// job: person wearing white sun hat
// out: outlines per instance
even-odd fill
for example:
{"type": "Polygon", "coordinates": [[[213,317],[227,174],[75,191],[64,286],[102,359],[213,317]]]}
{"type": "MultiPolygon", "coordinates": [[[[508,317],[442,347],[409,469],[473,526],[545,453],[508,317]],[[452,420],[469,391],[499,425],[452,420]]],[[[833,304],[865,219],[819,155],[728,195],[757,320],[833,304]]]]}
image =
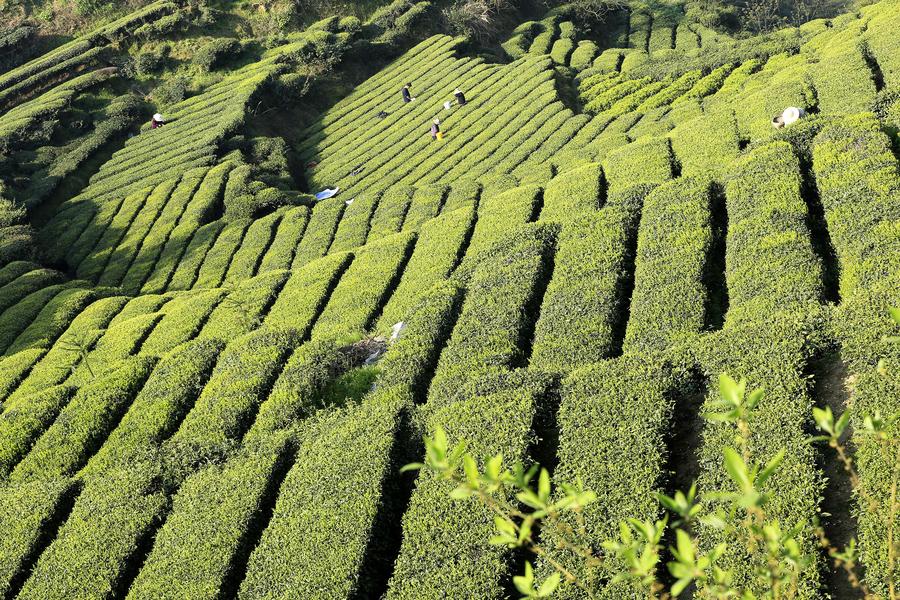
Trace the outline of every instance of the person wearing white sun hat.
{"type": "Polygon", "coordinates": [[[153,115],[151,122],[151,129],[156,129],[163,126],[165,122],[161,113],[157,113],[153,115]]]}
{"type": "Polygon", "coordinates": [[[790,125],[796,122],[807,114],[804,109],[796,107],[787,107],[781,114],[774,117],[771,124],[777,129],[779,129],[790,125]]]}

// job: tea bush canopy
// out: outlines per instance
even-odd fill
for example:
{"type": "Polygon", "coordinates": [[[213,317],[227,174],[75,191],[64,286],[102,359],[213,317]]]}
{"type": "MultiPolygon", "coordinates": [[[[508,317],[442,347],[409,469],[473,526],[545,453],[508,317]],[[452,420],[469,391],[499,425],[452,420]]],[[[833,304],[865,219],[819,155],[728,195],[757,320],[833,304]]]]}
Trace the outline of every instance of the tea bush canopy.
{"type": "MultiPolygon", "coordinates": [[[[502,2],[482,15],[473,1],[310,2],[307,15],[290,2],[220,3],[162,0],[153,2],[14,3],[0,32],[0,594],[5,598],[508,598],[525,566],[520,553],[493,543],[495,516],[432,473],[400,471],[405,464],[426,462],[425,435],[464,443],[482,471],[497,452],[508,462],[547,466],[551,497],[577,481],[598,496],[575,522],[586,545],[600,552],[628,519],[652,523],[665,514],[657,495],[691,487],[705,506],[717,506],[733,475],[721,459],[740,438],[759,461],[781,461],[765,485],[767,511],[811,560],[797,563],[793,599],[858,598],[820,542],[853,547],[860,588],[878,599],[897,598],[900,573],[899,469],[900,327],[891,312],[900,302],[900,1],[847,4],[804,17],[697,0],[549,3],[502,2]],[[828,445],[808,443],[811,410],[827,407],[851,423],[852,479],[828,445]],[[749,421],[705,420],[718,406],[722,373],[766,391],[749,421]],[[772,120],[789,106],[804,110],[796,123],[774,128],[772,120]],[[461,17],[478,13],[491,33],[459,26],[461,17]],[[443,137],[429,135],[436,118],[443,137]]],[[[716,563],[738,588],[767,599],[763,548],[737,545],[723,530],[748,526],[741,514],[724,512],[690,530],[703,548],[722,548],[716,563]]],[[[647,598],[620,574],[628,565],[611,557],[599,569],[561,578],[554,597],[647,598]]],[[[574,556],[558,529],[540,533],[549,551],[533,564],[541,579],[574,556]]],[[[697,584],[696,597],[716,596],[708,582],[697,584]]],[[[660,538],[676,545],[673,522],[660,538]]]]}

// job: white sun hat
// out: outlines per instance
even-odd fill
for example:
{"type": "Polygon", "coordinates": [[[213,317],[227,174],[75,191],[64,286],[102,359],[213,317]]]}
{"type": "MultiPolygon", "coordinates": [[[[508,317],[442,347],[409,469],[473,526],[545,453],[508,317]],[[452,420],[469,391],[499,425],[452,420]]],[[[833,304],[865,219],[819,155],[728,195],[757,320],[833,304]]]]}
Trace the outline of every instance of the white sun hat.
{"type": "Polygon", "coordinates": [[[800,119],[804,115],[804,111],[802,109],[795,107],[787,107],[782,114],[784,125],[787,126],[792,124],[800,119]]]}
{"type": "Polygon", "coordinates": [[[163,121],[163,117],[162,114],[158,113],[157,113],[153,115],[153,120],[158,121],[163,121]]]}

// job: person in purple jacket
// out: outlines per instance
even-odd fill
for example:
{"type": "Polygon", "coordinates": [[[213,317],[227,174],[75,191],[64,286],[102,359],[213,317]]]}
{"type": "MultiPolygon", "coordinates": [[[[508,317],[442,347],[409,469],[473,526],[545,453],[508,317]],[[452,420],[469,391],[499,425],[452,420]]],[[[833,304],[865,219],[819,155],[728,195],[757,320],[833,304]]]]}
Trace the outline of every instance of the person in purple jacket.
{"type": "Polygon", "coordinates": [[[431,126],[431,134],[433,141],[435,141],[443,139],[443,135],[440,129],[440,121],[436,118],[433,122],[431,126]]]}

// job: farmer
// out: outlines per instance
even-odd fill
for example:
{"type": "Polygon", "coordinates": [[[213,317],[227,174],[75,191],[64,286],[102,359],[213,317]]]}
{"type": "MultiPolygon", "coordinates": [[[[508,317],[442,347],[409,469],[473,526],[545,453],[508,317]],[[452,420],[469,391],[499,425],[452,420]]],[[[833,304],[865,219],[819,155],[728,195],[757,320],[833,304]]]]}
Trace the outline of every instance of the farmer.
{"type": "Polygon", "coordinates": [[[402,98],[404,103],[408,103],[414,100],[414,99],[411,95],[410,89],[412,84],[408,83],[401,89],[402,98]]]}
{"type": "Polygon", "coordinates": [[[465,96],[461,90],[457,88],[454,93],[457,103],[461,106],[466,105],[467,101],[465,96]]]}
{"type": "Polygon", "coordinates": [[[443,134],[440,129],[440,122],[438,118],[435,118],[432,125],[430,130],[433,141],[439,140],[443,140],[443,134]]]}
{"type": "Polygon", "coordinates": [[[782,114],[775,116],[772,121],[772,126],[778,129],[791,125],[807,114],[802,108],[794,107],[789,107],[784,110],[782,114]]]}
{"type": "Polygon", "coordinates": [[[151,122],[151,129],[156,129],[162,127],[165,123],[163,117],[159,112],[153,115],[151,122]]]}

